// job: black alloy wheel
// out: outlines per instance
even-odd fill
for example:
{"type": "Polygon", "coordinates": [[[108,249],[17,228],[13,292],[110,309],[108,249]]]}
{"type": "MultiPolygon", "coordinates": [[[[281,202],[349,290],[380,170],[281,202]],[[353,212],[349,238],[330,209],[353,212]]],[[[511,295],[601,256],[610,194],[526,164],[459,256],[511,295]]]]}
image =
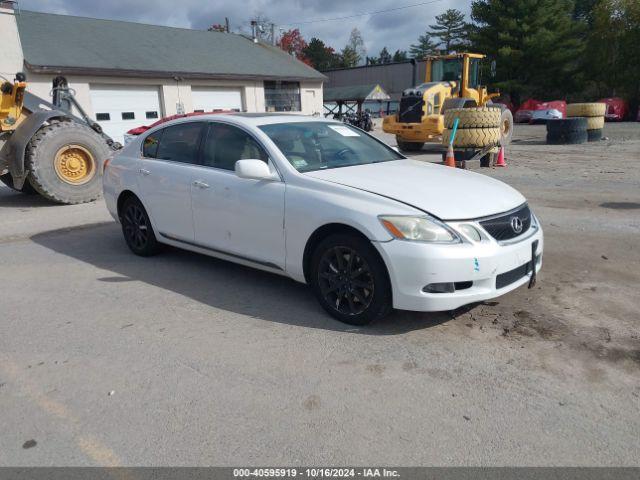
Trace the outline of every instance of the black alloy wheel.
{"type": "Polygon", "coordinates": [[[346,315],[357,315],[362,313],[370,304],[374,294],[375,286],[371,271],[365,260],[353,249],[345,246],[337,246],[326,251],[320,261],[319,275],[318,280],[322,294],[326,302],[331,305],[340,313],[346,315]]]}
{"type": "Polygon", "coordinates": [[[377,251],[369,241],[356,235],[344,234],[335,234],[324,239],[316,248],[311,260],[310,283],[322,307],[335,318],[345,323],[356,325],[365,325],[390,313],[392,309],[391,287],[386,266],[377,251]]]}
{"type": "Polygon", "coordinates": [[[125,202],[122,214],[122,228],[126,243],[129,247],[136,255],[145,256],[149,256],[155,254],[159,248],[148,216],[142,204],[136,198],[131,198],[125,202]]]}

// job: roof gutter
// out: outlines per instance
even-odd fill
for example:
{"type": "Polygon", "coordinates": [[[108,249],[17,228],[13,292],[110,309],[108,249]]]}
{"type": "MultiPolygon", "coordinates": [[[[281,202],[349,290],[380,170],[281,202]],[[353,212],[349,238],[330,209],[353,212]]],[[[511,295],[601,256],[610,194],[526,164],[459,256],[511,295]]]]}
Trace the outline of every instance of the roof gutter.
{"type": "Polygon", "coordinates": [[[324,82],[329,79],[323,75],[313,76],[295,76],[259,75],[237,74],[232,73],[226,74],[215,74],[203,72],[157,71],[122,69],[115,69],[83,67],[37,65],[32,64],[25,59],[24,62],[28,70],[34,73],[51,74],[74,74],[85,75],[108,76],[156,78],[173,78],[177,76],[187,79],[235,80],[287,80],[324,82]]]}

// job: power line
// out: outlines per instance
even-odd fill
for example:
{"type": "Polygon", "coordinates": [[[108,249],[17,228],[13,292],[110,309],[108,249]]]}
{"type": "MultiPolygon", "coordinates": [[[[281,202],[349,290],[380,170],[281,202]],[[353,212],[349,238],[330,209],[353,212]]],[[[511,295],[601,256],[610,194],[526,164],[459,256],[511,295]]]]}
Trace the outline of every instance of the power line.
{"type": "Polygon", "coordinates": [[[365,16],[374,15],[416,7],[423,6],[439,2],[444,0],[429,0],[431,1],[422,2],[414,4],[408,5],[387,9],[363,13],[346,16],[322,19],[318,19],[307,21],[296,22],[281,24],[282,26],[301,25],[316,23],[342,20],[365,16]]]}

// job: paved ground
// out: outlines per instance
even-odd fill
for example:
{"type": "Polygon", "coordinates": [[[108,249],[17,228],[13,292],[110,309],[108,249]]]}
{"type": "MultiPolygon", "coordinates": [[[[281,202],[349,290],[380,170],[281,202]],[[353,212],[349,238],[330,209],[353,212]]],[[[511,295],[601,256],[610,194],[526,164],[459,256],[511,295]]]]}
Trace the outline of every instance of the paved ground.
{"type": "Polygon", "coordinates": [[[640,124],[606,125],[610,140],[588,145],[551,147],[543,144],[543,127],[518,127],[506,169],[481,169],[483,173],[502,179],[524,192],[544,225],[546,237],[544,265],[538,288],[519,290],[495,301],[447,314],[399,313],[369,328],[349,328],[326,317],[306,288],[286,279],[174,249],[149,260],[130,255],[102,203],[70,207],[53,206],[0,188],[0,262],[3,282],[0,309],[0,465],[255,465],[259,464],[532,465],[637,465],[640,457],[640,350],[638,302],[640,279],[640,124]]]}

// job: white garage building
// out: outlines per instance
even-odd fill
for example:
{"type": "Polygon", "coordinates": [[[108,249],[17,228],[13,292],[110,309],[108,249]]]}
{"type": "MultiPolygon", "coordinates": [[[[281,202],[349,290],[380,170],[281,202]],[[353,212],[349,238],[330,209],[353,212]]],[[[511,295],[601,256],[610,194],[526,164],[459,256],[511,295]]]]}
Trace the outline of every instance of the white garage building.
{"type": "Polygon", "coordinates": [[[253,112],[282,111],[320,115],[323,109],[322,87],[325,76],[275,47],[256,42],[243,35],[214,32],[15,10],[3,7],[0,0],[0,45],[4,46],[0,60],[0,74],[11,81],[17,71],[25,71],[31,93],[50,101],[52,78],[64,74],[86,112],[98,121],[106,132],[116,140],[122,142],[124,133],[131,128],[151,123],[164,116],[195,111],[232,110],[253,112]]]}

